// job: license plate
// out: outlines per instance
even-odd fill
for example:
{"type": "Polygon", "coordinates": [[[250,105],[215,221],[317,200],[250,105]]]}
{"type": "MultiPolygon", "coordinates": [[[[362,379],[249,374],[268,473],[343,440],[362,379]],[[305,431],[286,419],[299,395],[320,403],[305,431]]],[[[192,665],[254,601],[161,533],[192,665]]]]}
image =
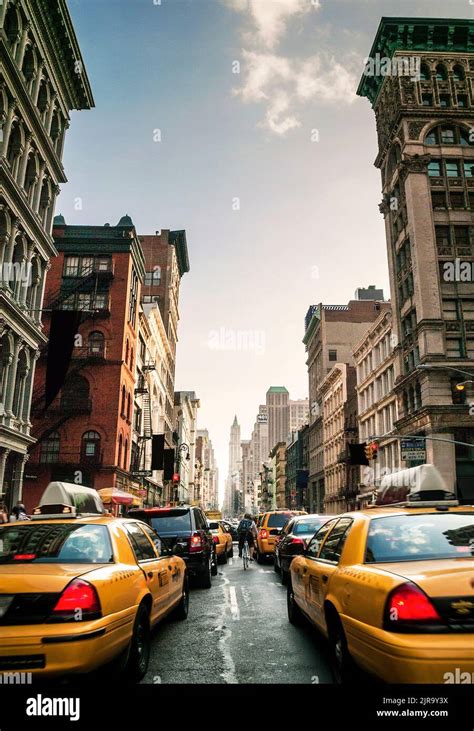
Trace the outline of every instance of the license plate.
{"type": "Polygon", "coordinates": [[[0,595],[0,618],[1,618],[5,615],[9,608],[14,598],[14,595],[0,595]]]}

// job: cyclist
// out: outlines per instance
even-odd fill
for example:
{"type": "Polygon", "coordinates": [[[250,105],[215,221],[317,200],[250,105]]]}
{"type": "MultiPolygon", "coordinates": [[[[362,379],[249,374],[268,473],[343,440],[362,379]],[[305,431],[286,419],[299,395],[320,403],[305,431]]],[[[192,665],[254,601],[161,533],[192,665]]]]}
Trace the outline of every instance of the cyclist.
{"type": "Polygon", "coordinates": [[[246,539],[248,543],[250,551],[250,560],[253,560],[253,558],[255,547],[255,543],[257,535],[257,528],[252,516],[247,512],[241,520],[237,529],[239,545],[239,557],[242,558],[242,550],[246,539]]]}

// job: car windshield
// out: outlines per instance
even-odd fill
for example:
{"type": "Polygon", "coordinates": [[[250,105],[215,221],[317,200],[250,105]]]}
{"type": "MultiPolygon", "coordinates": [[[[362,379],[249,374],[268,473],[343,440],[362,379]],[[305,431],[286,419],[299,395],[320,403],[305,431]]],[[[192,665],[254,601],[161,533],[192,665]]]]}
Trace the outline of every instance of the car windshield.
{"type": "Polygon", "coordinates": [[[106,563],[113,562],[113,553],[107,527],[102,525],[87,525],[70,523],[38,524],[34,522],[30,522],[19,525],[10,525],[0,529],[0,563],[20,562],[39,563],[106,563]]]}
{"type": "Polygon", "coordinates": [[[269,515],[268,519],[267,528],[282,528],[286,523],[294,515],[289,512],[287,513],[278,513],[269,515]]]}
{"type": "Polygon", "coordinates": [[[365,559],[366,563],[461,558],[474,556],[474,513],[436,513],[391,516],[372,519],[368,535],[365,559]]]}
{"type": "Polygon", "coordinates": [[[190,510],[185,511],[167,512],[162,514],[153,516],[151,520],[152,527],[159,535],[168,533],[186,531],[191,531],[191,523],[190,510]]]}
{"type": "Polygon", "coordinates": [[[296,535],[307,534],[312,534],[316,533],[319,529],[327,520],[321,519],[320,520],[306,521],[297,521],[293,528],[292,533],[296,535]]]}

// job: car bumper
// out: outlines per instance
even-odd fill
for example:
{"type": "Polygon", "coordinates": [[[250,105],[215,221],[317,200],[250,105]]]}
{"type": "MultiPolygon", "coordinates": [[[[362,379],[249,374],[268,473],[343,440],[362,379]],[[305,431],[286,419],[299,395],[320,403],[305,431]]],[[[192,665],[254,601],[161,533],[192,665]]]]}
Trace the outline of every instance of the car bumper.
{"type": "MultiPolygon", "coordinates": [[[[202,552],[193,555],[185,556],[181,556],[185,562],[187,571],[190,576],[198,576],[207,570],[208,566],[208,555],[202,552]]],[[[213,552],[213,556],[217,556],[217,554],[213,552]]]]}
{"type": "Polygon", "coordinates": [[[30,672],[36,676],[52,676],[87,673],[111,661],[127,647],[132,635],[135,607],[127,616],[112,620],[104,618],[90,622],[0,627],[0,672],[30,672]]]}
{"type": "Polygon", "coordinates": [[[271,539],[258,539],[258,549],[260,554],[265,555],[273,555],[275,551],[275,547],[276,541],[271,539]]]}
{"type": "Polygon", "coordinates": [[[458,682],[462,673],[469,673],[472,679],[474,672],[474,637],[472,633],[424,634],[392,633],[378,628],[371,627],[347,617],[342,617],[351,655],[361,667],[388,683],[422,683],[441,684],[449,682],[458,682]]]}

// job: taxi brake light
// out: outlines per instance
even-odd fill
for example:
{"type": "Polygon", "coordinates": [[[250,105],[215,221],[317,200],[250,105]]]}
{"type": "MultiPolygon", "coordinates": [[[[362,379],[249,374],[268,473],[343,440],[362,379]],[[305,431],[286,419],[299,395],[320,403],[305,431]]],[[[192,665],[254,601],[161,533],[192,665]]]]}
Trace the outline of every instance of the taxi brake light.
{"type": "Polygon", "coordinates": [[[261,529],[259,535],[260,538],[263,539],[267,539],[268,535],[267,530],[265,529],[261,529]]]}
{"type": "Polygon", "coordinates": [[[100,616],[101,610],[99,599],[95,587],[88,582],[80,579],[74,579],[65,589],[61,595],[53,611],[53,618],[65,619],[65,621],[72,620],[80,621],[94,617],[100,616]]]}
{"type": "Polygon", "coordinates": [[[23,554],[16,554],[13,556],[13,560],[16,561],[32,561],[36,559],[36,554],[32,553],[25,553],[23,554]]]}
{"type": "Polygon", "coordinates": [[[385,624],[387,629],[393,629],[409,623],[425,623],[442,622],[441,618],[430,600],[425,593],[414,584],[407,582],[395,588],[390,595],[387,601],[386,612],[385,614],[386,618],[385,624]]]}
{"type": "Polygon", "coordinates": [[[213,536],[213,543],[217,544],[219,543],[219,539],[218,535],[214,535],[216,536],[213,536]]]}
{"type": "Polygon", "coordinates": [[[292,545],[301,545],[305,546],[305,542],[303,539],[297,538],[293,538],[288,542],[292,545]]]}

